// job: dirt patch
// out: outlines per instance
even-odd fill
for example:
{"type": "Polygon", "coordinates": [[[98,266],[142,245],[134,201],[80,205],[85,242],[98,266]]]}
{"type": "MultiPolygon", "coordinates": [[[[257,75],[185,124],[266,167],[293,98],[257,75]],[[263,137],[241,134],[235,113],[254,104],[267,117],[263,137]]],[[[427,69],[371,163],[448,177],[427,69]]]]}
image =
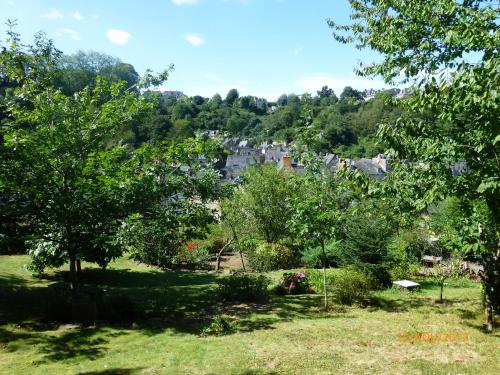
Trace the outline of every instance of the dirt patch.
{"type": "MultiPolygon", "coordinates": [[[[221,257],[220,270],[224,272],[228,272],[232,270],[243,270],[240,254],[237,252],[227,252],[221,257]]],[[[210,263],[211,269],[215,269],[216,263],[215,259],[210,263]]],[[[246,258],[243,254],[243,258],[245,263],[245,267],[248,267],[248,263],[246,258]]]]}

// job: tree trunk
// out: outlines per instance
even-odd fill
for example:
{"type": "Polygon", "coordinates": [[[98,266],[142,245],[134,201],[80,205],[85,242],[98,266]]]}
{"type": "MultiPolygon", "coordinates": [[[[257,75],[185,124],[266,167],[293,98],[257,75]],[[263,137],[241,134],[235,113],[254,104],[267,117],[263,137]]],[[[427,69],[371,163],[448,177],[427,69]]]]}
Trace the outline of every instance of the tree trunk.
{"type": "Polygon", "coordinates": [[[487,256],[483,263],[484,269],[482,280],[483,284],[484,298],[484,307],[486,322],[486,332],[492,332],[494,327],[493,300],[494,288],[494,277],[493,266],[494,268],[493,260],[491,256],[487,256]]]}
{"type": "Polygon", "coordinates": [[[327,287],[326,268],[326,258],[324,242],[322,241],[321,245],[322,249],[322,257],[323,275],[323,279],[324,299],[324,307],[326,311],[328,308],[328,300],[327,287]]]}
{"type": "Polygon", "coordinates": [[[77,272],[78,278],[81,278],[82,273],[81,262],[81,261],[82,260],[78,259],[76,261],[77,272]]]}
{"type": "Polygon", "coordinates": [[[241,250],[239,250],[240,257],[242,265],[243,271],[246,272],[246,270],[243,256],[241,250]]]}
{"type": "Polygon", "coordinates": [[[494,232],[496,237],[493,244],[490,244],[491,250],[483,259],[484,272],[482,277],[484,294],[484,304],[486,319],[486,329],[488,332],[492,332],[494,328],[494,320],[495,308],[500,309],[500,279],[500,202],[498,198],[500,196],[495,192],[486,195],[486,201],[493,220],[494,232]]]}
{"type": "Polygon", "coordinates": [[[242,265],[243,271],[246,272],[246,269],[243,257],[239,243],[239,240],[235,229],[232,225],[231,228],[231,230],[233,234],[233,238],[236,243],[238,248],[238,252],[239,252],[242,265]]]}
{"type": "Polygon", "coordinates": [[[232,241],[232,239],[225,244],[217,254],[216,262],[216,266],[215,271],[218,272],[219,272],[220,266],[221,257],[225,248],[229,246],[232,241]]]}
{"type": "Polygon", "coordinates": [[[76,258],[74,255],[70,255],[70,287],[73,292],[76,293],[78,281],[77,269],[76,262],[77,264],[76,258]]]}
{"type": "Polygon", "coordinates": [[[440,285],[440,302],[442,305],[443,301],[443,293],[444,283],[444,279],[442,279],[440,285]]]}

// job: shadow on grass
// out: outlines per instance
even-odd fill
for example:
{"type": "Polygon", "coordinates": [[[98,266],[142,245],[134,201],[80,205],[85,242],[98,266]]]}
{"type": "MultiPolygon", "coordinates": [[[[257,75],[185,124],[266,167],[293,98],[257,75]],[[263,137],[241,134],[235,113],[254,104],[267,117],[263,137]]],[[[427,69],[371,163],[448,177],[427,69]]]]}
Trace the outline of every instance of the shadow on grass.
{"type": "MultiPolygon", "coordinates": [[[[110,339],[117,335],[126,334],[129,329],[140,330],[142,334],[153,336],[163,333],[167,328],[179,333],[199,334],[201,330],[215,314],[225,314],[235,317],[235,332],[247,332],[266,329],[273,329],[276,323],[290,321],[295,319],[352,318],[347,311],[322,312],[320,295],[275,296],[266,304],[221,304],[218,300],[216,292],[217,275],[206,272],[170,271],[115,269],[102,270],[96,269],[85,269],[80,282],[86,285],[95,285],[105,290],[106,294],[111,296],[126,295],[138,309],[138,318],[134,321],[125,321],[112,324],[103,322],[98,323],[96,328],[79,328],[53,333],[47,331],[57,327],[43,322],[43,310],[49,288],[31,285],[24,279],[4,274],[0,275],[0,344],[6,345],[7,350],[14,351],[21,345],[36,345],[39,351],[44,355],[43,360],[54,361],[62,361],[68,358],[83,358],[94,359],[103,356],[110,339]],[[21,324],[20,329],[3,329],[1,324],[14,325],[31,320],[38,324],[21,324]],[[114,328],[112,332],[106,331],[106,325],[114,328]]],[[[430,305],[428,296],[416,294],[415,298],[395,293],[388,297],[377,297],[377,303],[374,308],[392,312],[399,312],[430,305]]],[[[58,272],[45,278],[51,281],[60,281],[67,278],[68,272],[58,272]]],[[[422,288],[435,288],[430,284],[423,284],[422,288]]],[[[132,373],[140,369],[123,369],[132,373]]],[[[102,374],[113,373],[106,369],[102,374]]]]}
{"type": "Polygon", "coordinates": [[[132,375],[140,373],[140,372],[144,369],[139,367],[137,368],[114,368],[101,371],[96,371],[80,372],[76,375],[132,375]]]}
{"type": "Polygon", "coordinates": [[[92,360],[104,356],[106,352],[106,345],[109,340],[106,334],[102,329],[84,328],[78,328],[67,330],[61,334],[52,334],[48,335],[46,331],[33,331],[29,330],[7,329],[0,327],[0,344],[5,352],[15,352],[22,347],[31,346],[37,346],[39,352],[44,355],[42,360],[37,363],[61,361],[68,359],[88,359],[92,360]]]}
{"type": "Polygon", "coordinates": [[[244,370],[240,372],[234,373],[234,375],[278,375],[279,373],[274,371],[260,370],[262,369],[256,370],[251,369],[249,370],[244,370]]]}

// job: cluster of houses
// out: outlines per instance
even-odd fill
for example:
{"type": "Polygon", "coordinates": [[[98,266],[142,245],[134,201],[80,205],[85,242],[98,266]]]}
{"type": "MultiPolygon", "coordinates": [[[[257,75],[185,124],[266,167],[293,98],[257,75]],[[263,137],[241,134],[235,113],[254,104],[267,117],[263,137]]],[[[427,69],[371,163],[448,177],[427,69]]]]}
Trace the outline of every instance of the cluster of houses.
{"type": "MultiPolygon", "coordinates": [[[[257,164],[274,163],[277,167],[292,170],[298,173],[303,173],[304,169],[303,165],[291,156],[291,150],[288,145],[281,143],[263,143],[257,146],[251,146],[247,140],[243,140],[237,137],[224,139],[224,144],[230,153],[227,158],[225,166],[222,170],[223,178],[229,181],[233,181],[238,179],[244,169],[251,165],[257,164]]],[[[349,159],[341,158],[336,155],[330,153],[322,156],[324,166],[334,173],[343,168],[347,167],[359,170],[371,177],[379,179],[383,178],[385,174],[390,171],[390,165],[388,159],[381,154],[373,158],[349,159]]]]}

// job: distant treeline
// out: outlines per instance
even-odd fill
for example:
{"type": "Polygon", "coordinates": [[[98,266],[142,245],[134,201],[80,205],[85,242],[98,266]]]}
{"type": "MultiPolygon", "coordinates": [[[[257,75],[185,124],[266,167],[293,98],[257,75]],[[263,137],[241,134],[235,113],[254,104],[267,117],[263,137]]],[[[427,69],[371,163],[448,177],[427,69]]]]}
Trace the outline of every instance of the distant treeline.
{"type": "MultiPolygon", "coordinates": [[[[384,151],[384,145],[376,143],[376,134],[379,123],[396,119],[401,113],[388,99],[395,95],[395,90],[380,91],[371,100],[365,100],[363,93],[347,86],[338,97],[331,88],[325,87],[313,94],[296,95],[292,94],[280,96],[276,102],[269,102],[250,96],[240,96],[236,89],[231,90],[223,97],[217,93],[211,98],[205,98],[201,96],[181,97],[170,96],[151,91],[143,94],[157,97],[155,108],[149,115],[130,126],[125,127],[116,141],[120,140],[136,147],[145,142],[165,141],[192,136],[198,131],[217,130],[222,133],[247,139],[256,143],[267,141],[291,142],[298,136],[305,125],[313,127],[320,136],[316,144],[317,152],[333,152],[346,157],[370,157],[384,151]]],[[[60,57],[59,71],[56,75],[54,85],[60,88],[64,94],[70,95],[88,86],[93,87],[97,75],[113,81],[125,81],[131,88],[141,79],[132,65],[125,63],[114,57],[95,52],[79,52],[73,55],[60,57]]],[[[0,97],[9,87],[8,79],[0,77],[0,97]]]]}

